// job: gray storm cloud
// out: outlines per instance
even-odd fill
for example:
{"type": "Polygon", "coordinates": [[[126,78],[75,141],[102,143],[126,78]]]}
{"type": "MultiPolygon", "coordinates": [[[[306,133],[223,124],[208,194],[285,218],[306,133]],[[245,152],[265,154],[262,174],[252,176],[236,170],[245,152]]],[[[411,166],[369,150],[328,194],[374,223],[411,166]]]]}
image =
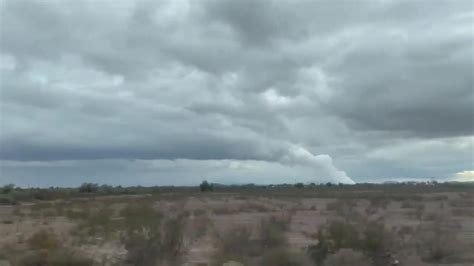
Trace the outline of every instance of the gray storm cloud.
{"type": "MultiPolygon", "coordinates": [[[[227,160],[245,165],[254,161],[265,170],[240,174],[270,183],[275,173],[291,177],[280,182],[292,181],[293,176],[348,183],[370,180],[385,180],[394,177],[448,177],[472,169],[474,95],[473,46],[474,3],[470,1],[380,1],[361,1],[355,6],[347,1],[206,0],[118,1],[71,1],[0,0],[0,161],[17,161],[16,165],[0,164],[0,178],[26,176],[33,178],[51,176],[70,177],[119,175],[133,179],[140,173],[151,177],[165,174],[137,168],[130,172],[116,172],[117,166],[104,163],[108,160],[182,161],[173,169],[176,178],[193,174],[192,166],[227,160]],[[29,167],[27,162],[48,162],[48,171],[44,166],[29,167]],[[74,167],[61,164],[64,160],[74,161],[74,167]]],[[[235,168],[216,171],[215,176],[240,178],[235,168]]]]}

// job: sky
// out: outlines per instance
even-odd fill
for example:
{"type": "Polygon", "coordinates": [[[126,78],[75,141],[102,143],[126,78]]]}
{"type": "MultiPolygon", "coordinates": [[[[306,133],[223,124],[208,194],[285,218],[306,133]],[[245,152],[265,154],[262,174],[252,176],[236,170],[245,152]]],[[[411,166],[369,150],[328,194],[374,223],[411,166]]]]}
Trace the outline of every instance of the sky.
{"type": "Polygon", "coordinates": [[[473,84],[474,36],[474,2],[465,0],[448,1],[432,0],[403,1],[385,0],[290,1],[286,0],[161,0],[157,1],[67,0],[0,0],[0,184],[14,183],[20,186],[73,186],[86,182],[117,185],[194,185],[204,181],[235,184],[250,183],[337,182],[345,183],[420,180],[474,180],[474,88],[473,84]]]}

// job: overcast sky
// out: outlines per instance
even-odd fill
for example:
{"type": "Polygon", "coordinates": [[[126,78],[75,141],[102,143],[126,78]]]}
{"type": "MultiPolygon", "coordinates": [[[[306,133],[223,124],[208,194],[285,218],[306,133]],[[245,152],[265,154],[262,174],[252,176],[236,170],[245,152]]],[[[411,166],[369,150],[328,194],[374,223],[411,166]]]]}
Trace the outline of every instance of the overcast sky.
{"type": "Polygon", "coordinates": [[[251,0],[85,1],[62,0],[22,1],[2,0],[0,6],[0,121],[0,184],[12,182],[24,186],[76,185],[85,182],[92,182],[127,185],[198,184],[204,179],[222,183],[341,182],[381,182],[391,180],[474,180],[474,112],[473,66],[474,48],[474,2],[461,0],[439,1],[345,0],[327,1],[251,0]]]}

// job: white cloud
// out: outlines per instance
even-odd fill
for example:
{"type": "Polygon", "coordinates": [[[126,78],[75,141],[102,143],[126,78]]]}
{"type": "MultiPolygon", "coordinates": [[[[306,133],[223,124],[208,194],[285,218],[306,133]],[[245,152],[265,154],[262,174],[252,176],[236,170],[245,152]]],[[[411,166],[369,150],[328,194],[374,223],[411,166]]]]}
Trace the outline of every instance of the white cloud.
{"type": "Polygon", "coordinates": [[[459,172],[455,174],[454,175],[452,178],[454,181],[469,182],[474,182],[474,170],[467,170],[465,171],[459,172]]]}

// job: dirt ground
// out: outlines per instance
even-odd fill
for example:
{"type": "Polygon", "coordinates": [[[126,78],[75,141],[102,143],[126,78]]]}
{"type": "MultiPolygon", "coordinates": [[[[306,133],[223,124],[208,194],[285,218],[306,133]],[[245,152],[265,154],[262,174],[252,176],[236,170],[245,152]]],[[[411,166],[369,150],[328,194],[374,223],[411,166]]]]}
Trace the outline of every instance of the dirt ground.
{"type": "Polygon", "coordinates": [[[436,265],[422,261],[411,240],[417,228],[432,223],[438,216],[449,221],[450,229],[456,240],[456,254],[447,265],[473,265],[474,259],[474,211],[471,193],[423,193],[421,201],[405,200],[391,200],[380,205],[375,201],[362,198],[350,200],[352,206],[349,211],[340,206],[332,207],[341,199],[301,196],[278,197],[259,195],[241,195],[233,193],[185,195],[178,197],[152,197],[148,195],[128,197],[97,197],[83,202],[77,201],[61,201],[34,203],[20,203],[14,206],[0,206],[0,247],[19,251],[28,249],[27,240],[36,233],[42,230],[50,230],[56,234],[62,245],[66,246],[105,265],[115,265],[125,258],[127,251],[117,238],[104,238],[98,237],[85,241],[73,233],[80,220],[65,214],[69,210],[105,205],[113,210],[114,219],[122,219],[116,214],[128,204],[142,197],[153,201],[153,207],[165,215],[171,215],[178,211],[185,212],[190,222],[206,217],[207,229],[203,235],[193,238],[185,236],[183,258],[183,265],[209,265],[216,250],[215,236],[231,230],[237,226],[244,226],[250,229],[254,235],[262,220],[269,217],[289,217],[289,227],[285,233],[288,243],[288,248],[296,252],[304,253],[312,245],[316,243],[315,236],[319,228],[335,217],[343,217],[351,219],[355,216],[383,221],[388,229],[397,232],[403,228],[409,233],[405,235],[396,256],[401,261],[401,265],[419,266],[426,265],[436,265]],[[62,206],[61,211],[57,211],[58,206],[62,206]]]}

